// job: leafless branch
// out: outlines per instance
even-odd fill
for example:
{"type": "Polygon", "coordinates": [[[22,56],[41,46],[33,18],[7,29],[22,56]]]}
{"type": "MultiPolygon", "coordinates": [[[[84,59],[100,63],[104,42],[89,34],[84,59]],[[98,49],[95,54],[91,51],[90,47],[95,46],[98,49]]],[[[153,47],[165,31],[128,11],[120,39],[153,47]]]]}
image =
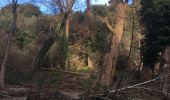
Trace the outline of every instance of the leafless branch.
{"type": "MultiPolygon", "coordinates": [[[[133,88],[139,86],[153,82],[158,80],[166,78],[170,76],[170,74],[169,74],[165,76],[162,76],[155,78],[151,80],[150,80],[140,83],[133,85],[128,86],[123,88],[117,89],[117,93],[119,91],[120,91],[133,88]]],[[[112,93],[116,92],[116,90],[113,90],[108,93],[112,93]]]]}
{"type": "Polygon", "coordinates": [[[99,18],[101,22],[105,23],[107,27],[113,34],[114,36],[115,31],[110,23],[109,24],[108,17],[104,17],[98,16],[98,18],[99,18]]]}

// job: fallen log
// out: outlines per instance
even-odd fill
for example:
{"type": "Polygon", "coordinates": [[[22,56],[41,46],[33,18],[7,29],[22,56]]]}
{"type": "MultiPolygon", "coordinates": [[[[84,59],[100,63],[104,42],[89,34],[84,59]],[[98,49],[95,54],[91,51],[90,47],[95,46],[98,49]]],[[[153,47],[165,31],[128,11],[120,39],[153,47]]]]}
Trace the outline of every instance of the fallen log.
{"type": "MultiPolygon", "coordinates": [[[[168,95],[163,93],[163,92],[153,89],[146,88],[140,87],[139,86],[147,84],[152,82],[166,78],[170,76],[170,74],[168,74],[164,76],[160,76],[150,80],[136,84],[127,86],[122,88],[112,90],[107,92],[108,94],[107,95],[118,92],[125,90],[132,89],[141,89],[151,91],[151,90],[162,94],[163,95],[168,95]]],[[[88,97],[94,97],[103,98],[104,94],[99,94],[97,95],[92,95],[88,97]]]]}
{"type": "Polygon", "coordinates": [[[8,91],[2,90],[0,92],[0,97],[10,98],[12,96],[8,95],[8,91]]]}
{"type": "Polygon", "coordinates": [[[10,96],[5,94],[1,94],[0,92],[0,97],[8,98],[12,97],[10,96]]]}
{"type": "Polygon", "coordinates": [[[75,72],[71,71],[67,71],[59,70],[51,68],[42,68],[42,70],[47,71],[54,71],[66,73],[76,75],[80,75],[87,76],[91,76],[91,74],[83,73],[75,72]]]}
{"type": "Polygon", "coordinates": [[[108,93],[113,93],[121,91],[127,89],[131,89],[131,88],[139,86],[150,83],[155,81],[158,80],[166,78],[170,76],[170,74],[169,74],[165,76],[161,76],[147,81],[133,85],[132,85],[126,87],[115,90],[108,91],[110,92],[108,93]]]}
{"type": "Polygon", "coordinates": [[[0,100],[27,100],[27,97],[11,97],[9,98],[0,98],[0,100]]]}
{"type": "Polygon", "coordinates": [[[6,90],[0,91],[0,100],[28,100],[26,99],[31,100],[48,100],[52,99],[67,100],[69,98],[69,100],[70,100],[70,98],[74,98],[72,99],[75,100],[75,99],[80,97],[78,96],[84,94],[80,92],[72,92],[72,93],[61,91],[55,90],[53,89],[48,91],[44,90],[35,90],[27,88],[11,87],[13,88],[9,87],[11,88],[6,88],[6,90]]]}
{"type": "Polygon", "coordinates": [[[36,90],[26,88],[14,87],[16,88],[12,87],[14,88],[7,88],[4,90],[0,91],[0,96],[5,97],[11,97],[15,96],[19,97],[22,96],[26,96],[28,94],[33,94],[37,92],[36,90]]]}

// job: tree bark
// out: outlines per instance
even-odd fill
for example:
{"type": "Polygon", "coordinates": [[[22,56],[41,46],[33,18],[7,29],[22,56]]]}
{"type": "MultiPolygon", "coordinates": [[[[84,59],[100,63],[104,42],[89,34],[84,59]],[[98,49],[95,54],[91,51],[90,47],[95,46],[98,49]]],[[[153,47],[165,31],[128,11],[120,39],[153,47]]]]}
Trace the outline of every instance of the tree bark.
{"type": "Polygon", "coordinates": [[[6,63],[8,58],[8,54],[11,42],[11,38],[10,36],[7,40],[6,46],[4,50],[5,50],[4,53],[5,53],[3,58],[1,66],[0,79],[0,88],[2,88],[3,90],[4,86],[5,72],[6,63]]]}
{"type": "Polygon", "coordinates": [[[5,42],[4,46],[5,46],[3,54],[4,54],[3,57],[1,65],[0,78],[0,88],[2,88],[3,90],[4,86],[5,81],[4,83],[5,77],[5,70],[8,57],[8,55],[10,47],[11,42],[11,38],[14,33],[16,29],[17,14],[17,1],[19,0],[12,0],[12,12],[13,16],[12,20],[12,24],[8,32],[8,36],[5,42]]]}
{"type": "Polygon", "coordinates": [[[107,53],[106,54],[104,57],[103,66],[102,65],[103,70],[101,76],[100,84],[103,86],[110,86],[111,82],[112,84],[113,77],[115,73],[115,69],[118,56],[119,48],[122,37],[124,26],[124,24],[126,8],[127,5],[120,2],[119,2],[117,6],[116,13],[116,23],[114,28],[114,32],[115,32],[112,38],[111,50],[107,53]]]}
{"type": "Polygon", "coordinates": [[[69,50],[69,36],[70,26],[71,12],[70,11],[66,14],[68,14],[66,21],[65,35],[66,48],[66,52],[64,53],[66,53],[65,64],[65,69],[68,70],[69,70],[69,60],[68,56],[69,50]]]}
{"type": "Polygon", "coordinates": [[[69,53],[69,39],[70,25],[72,10],[72,8],[75,2],[75,0],[67,0],[66,3],[67,7],[66,16],[65,29],[65,33],[64,34],[62,46],[64,54],[62,55],[64,56],[63,59],[63,67],[66,69],[64,70],[69,70],[70,62],[68,55],[69,53]]]}
{"type": "Polygon", "coordinates": [[[54,42],[54,37],[52,36],[50,36],[44,43],[38,54],[35,59],[32,71],[35,72],[40,70],[41,66],[40,65],[42,61],[45,56],[45,55],[53,44],[54,42]]]}
{"type": "Polygon", "coordinates": [[[91,14],[92,16],[91,12],[90,7],[91,9],[91,0],[86,0],[86,7],[87,5],[86,13],[86,17],[89,18],[90,18],[91,14]]]}
{"type": "MultiPolygon", "coordinates": [[[[160,66],[163,70],[163,75],[166,75],[164,76],[169,75],[170,71],[170,46],[167,46],[163,51],[161,57],[161,62],[160,66]]],[[[163,91],[165,94],[169,94],[170,92],[170,85],[169,87],[170,82],[170,78],[168,77],[166,77],[163,81],[164,85],[163,83],[163,91]]],[[[168,98],[168,95],[167,96],[168,98]]]]}

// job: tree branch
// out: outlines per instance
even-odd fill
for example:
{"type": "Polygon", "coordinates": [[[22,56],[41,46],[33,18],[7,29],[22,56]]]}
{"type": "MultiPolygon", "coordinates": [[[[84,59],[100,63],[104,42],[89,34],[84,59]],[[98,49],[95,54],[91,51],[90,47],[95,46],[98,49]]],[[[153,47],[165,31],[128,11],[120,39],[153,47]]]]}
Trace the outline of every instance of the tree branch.
{"type": "Polygon", "coordinates": [[[101,22],[105,23],[107,27],[113,34],[114,36],[115,32],[115,31],[110,23],[109,24],[108,17],[102,17],[100,16],[98,17],[101,22]]]}
{"type": "MultiPolygon", "coordinates": [[[[162,76],[155,78],[151,80],[150,80],[140,83],[133,85],[122,88],[116,90],[118,91],[116,92],[121,91],[127,89],[133,88],[139,86],[153,82],[157,80],[163,79],[169,77],[170,75],[169,73],[168,75],[164,76],[162,76]]],[[[113,90],[108,93],[113,93],[117,91],[115,90],[113,90]]]]}

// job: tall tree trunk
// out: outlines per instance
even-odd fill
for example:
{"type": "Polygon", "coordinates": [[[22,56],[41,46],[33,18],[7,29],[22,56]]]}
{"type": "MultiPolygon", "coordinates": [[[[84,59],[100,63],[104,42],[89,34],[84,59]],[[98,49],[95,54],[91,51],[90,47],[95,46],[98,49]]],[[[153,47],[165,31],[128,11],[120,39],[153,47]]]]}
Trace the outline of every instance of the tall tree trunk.
{"type": "Polygon", "coordinates": [[[91,0],[86,0],[86,5],[87,7],[86,12],[86,16],[88,19],[91,15],[91,10],[90,12],[91,4],[91,0]]]}
{"type": "Polygon", "coordinates": [[[17,14],[17,1],[19,0],[12,0],[12,12],[13,16],[12,20],[12,24],[8,32],[7,31],[8,35],[8,36],[5,42],[4,46],[5,46],[3,54],[4,54],[3,57],[1,65],[0,78],[0,89],[1,87],[3,90],[4,86],[5,81],[4,83],[5,77],[5,70],[8,57],[9,50],[11,42],[11,38],[14,33],[16,29],[17,14]]]}
{"type": "Polygon", "coordinates": [[[5,68],[8,57],[8,54],[11,42],[11,37],[7,37],[9,38],[7,39],[5,44],[6,46],[4,50],[4,53],[2,62],[1,66],[0,79],[0,88],[4,89],[2,88],[4,88],[4,84],[5,72],[5,68]]]}
{"type": "Polygon", "coordinates": [[[65,50],[66,48],[65,53],[65,57],[66,55],[65,60],[65,69],[68,70],[69,70],[69,62],[70,62],[68,57],[69,49],[69,37],[70,23],[71,15],[71,11],[70,11],[66,14],[68,15],[66,21],[65,33],[64,38],[65,36],[65,41],[64,42],[66,43],[65,47],[66,45],[65,50]]]}
{"type": "Polygon", "coordinates": [[[66,3],[67,7],[66,12],[66,18],[64,31],[65,31],[63,35],[61,43],[60,42],[61,48],[61,54],[60,52],[61,56],[60,54],[61,58],[61,65],[59,65],[65,69],[65,70],[69,70],[70,62],[68,55],[69,53],[69,39],[70,25],[72,10],[72,8],[75,2],[75,0],[67,0],[66,3]]]}
{"type": "Polygon", "coordinates": [[[111,82],[112,84],[113,77],[115,73],[115,69],[118,56],[119,48],[122,37],[124,26],[126,7],[127,5],[120,2],[119,2],[117,6],[116,13],[116,23],[114,29],[114,34],[112,38],[111,50],[105,55],[102,68],[103,68],[103,70],[101,76],[100,84],[103,86],[110,86],[111,82]]]}
{"type": "MultiPolygon", "coordinates": [[[[163,75],[166,75],[164,76],[169,75],[170,71],[170,46],[167,46],[163,51],[161,57],[161,62],[160,66],[163,70],[163,75]]],[[[170,85],[169,87],[170,81],[170,77],[166,77],[163,81],[164,82],[163,87],[163,91],[165,94],[170,94],[168,93],[170,93],[170,85]]],[[[167,99],[168,97],[169,99],[170,97],[169,97],[168,96],[168,95],[167,96],[167,99]]]]}

